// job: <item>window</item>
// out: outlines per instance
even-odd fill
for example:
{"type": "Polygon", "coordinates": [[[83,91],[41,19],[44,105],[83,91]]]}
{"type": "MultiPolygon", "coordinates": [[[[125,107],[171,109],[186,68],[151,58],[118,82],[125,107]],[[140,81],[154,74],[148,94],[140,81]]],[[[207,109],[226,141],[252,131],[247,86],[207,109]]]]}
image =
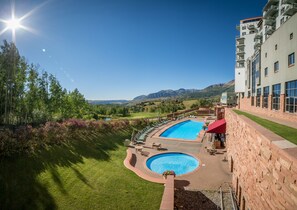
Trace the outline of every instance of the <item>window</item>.
{"type": "Polygon", "coordinates": [[[256,102],[256,107],[260,107],[260,103],[261,93],[261,88],[259,88],[257,89],[256,102]]]}
{"type": "Polygon", "coordinates": [[[267,86],[263,88],[263,98],[262,107],[264,108],[268,108],[268,104],[269,90],[269,86],[267,86]]]}
{"type": "MultiPolygon", "coordinates": [[[[283,14],[285,10],[285,7],[282,7],[281,12],[281,14],[283,14]]],[[[281,18],[284,19],[284,18],[285,17],[281,18]]]]}
{"type": "Polygon", "coordinates": [[[242,36],[246,35],[246,32],[244,32],[243,31],[242,36]]]}
{"type": "Polygon", "coordinates": [[[295,64],[295,53],[293,53],[289,55],[288,58],[288,65],[289,67],[295,64]]]}
{"type": "Polygon", "coordinates": [[[286,82],[286,91],[285,89],[286,97],[286,101],[285,108],[286,112],[295,113],[297,112],[297,80],[293,80],[295,81],[286,82]]]}
{"type": "Polygon", "coordinates": [[[265,54],[265,58],[267,58],[267,51],[265,54]]]}
{"type": "Polygon", "coordinates": [[[272,109],[277,110],[281,109],[280,108],[280,98],[281,84],[275,84],[277,85],[273,85],[272,88],[272,109]]]}
{"type": "Polygon", "coordinates": [[[290,40],[294,39],[293,38],[293,33],[291,33],[290,36],[290,40]]]}
{"type": "Polygon", "coordinates": [[[267,77],[268,75],[268,68],[267,66],[264,70],[264,76],[267,77]]]}
{"type": "Polygon", "coordinates": [[[275,48],[275,50],[277,50],[277,46],[278,47],[276,43],[275,48]]]}
{"type": "Polygon", "coordinates": [[[245,30],[246,28],[246,26],[244,26],[243,25],[242,30],[245,30]]]}
{"type": "Polygon", "coordinates": [[[274,63],[274,71],[275,73],[279,71],[279,62],[278,61],[274,63]]]}

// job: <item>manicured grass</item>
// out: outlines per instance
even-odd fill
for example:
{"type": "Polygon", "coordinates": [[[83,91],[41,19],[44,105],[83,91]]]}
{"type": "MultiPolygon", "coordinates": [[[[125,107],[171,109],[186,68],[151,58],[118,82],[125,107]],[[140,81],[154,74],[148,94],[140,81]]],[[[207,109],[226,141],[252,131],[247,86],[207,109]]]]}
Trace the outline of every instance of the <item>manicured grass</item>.
{"type": "Polygon", "coordinates": [[[122,118],[120,119],[130,119],[145,118],[156,118],[160,116],[161,117],[166,115],[162,114],[158,114],[158,112],[140,112],[138,113],[130,113],[132,114],[128,117],[122,118]]]}
{"type": "Polygon", "coordinates": [[[31,157],[26,156],[16,157],[12,159],[0,159],[0,209],[72,209],[138,209],[159,209],[164,186],[149,182],[140,178],[132,172],[124,167],[123,161],[126,156],[126,149],[123,145],[123,140],[129,137],[130,131],[123,131],[121,132],[102,135],[89,133],[78,137],[69,144],[61,146],[54,146],[40,152],[31,157]]]}
{"type": "Polygon", "coordinates": [[[295,144],[297,144],[297,129],[283,125],[267,120],[256,116],[248,113],[237,110],[235,110],[233,111],[240,115],[243,115],[254,121],[264,127],[268,129],[278,135],[282,137],[295,144]]]}

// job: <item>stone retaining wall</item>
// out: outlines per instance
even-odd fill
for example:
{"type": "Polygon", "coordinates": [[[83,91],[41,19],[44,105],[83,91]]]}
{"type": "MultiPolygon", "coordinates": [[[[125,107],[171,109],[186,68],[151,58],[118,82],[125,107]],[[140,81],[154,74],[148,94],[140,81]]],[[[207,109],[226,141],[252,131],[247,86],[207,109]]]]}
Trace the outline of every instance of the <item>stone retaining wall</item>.
{"type": "Polygon", "coordinates": [[[225,115],[227,123],[227,148],[230,170],[233,171],[232,183],[240,209],[297,209],[297,147],[293,144],[266,129],[247,118],[243,116],[239,116],[230,109],[226,109],[225,115]]]}

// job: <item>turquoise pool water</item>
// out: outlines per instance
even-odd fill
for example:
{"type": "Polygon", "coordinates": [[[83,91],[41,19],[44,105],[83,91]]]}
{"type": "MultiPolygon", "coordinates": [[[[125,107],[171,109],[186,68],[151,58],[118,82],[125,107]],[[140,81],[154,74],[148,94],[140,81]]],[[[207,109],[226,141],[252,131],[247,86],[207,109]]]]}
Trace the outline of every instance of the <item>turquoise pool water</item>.
{"type": "Polygon", "coordinates": [[[162,137],[173,138],[177,138],[187,140],[195,140],[202,129],[204,122],[201,122],[189,120],[177,124],[169,128],[163,132],[160,136],[162,137]]]}
{"type": "Polygon", "coordinates": [[[164,153],[152,157],[147,160],[146,164],[149,169],[161,175],[164,171],[168,170],[172,170],[177,174],[175,175],[180,175],[188,173],[195,170],[199,165],[199,161],[195,158],[189,155],[181,153],[164,153]]]}

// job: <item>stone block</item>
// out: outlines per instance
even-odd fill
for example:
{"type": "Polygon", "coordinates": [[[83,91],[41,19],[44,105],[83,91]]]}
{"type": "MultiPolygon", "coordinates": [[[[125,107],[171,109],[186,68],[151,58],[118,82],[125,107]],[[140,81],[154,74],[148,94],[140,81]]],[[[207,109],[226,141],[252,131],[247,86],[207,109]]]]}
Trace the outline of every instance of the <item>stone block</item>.
{"type": "Polygon", "coordinates": [[[297,206],[297,197],[293,194],[291,194],[290,197],[293,201],[295,206],[297,206]]]}
{"type": "Polygon", "coordinates": [[[275,180],[279,180],[279,176],[278,172],[274,169],[272,173],[273,176],[275,180]]]}
{"type": "Polygon", "coordinates": [[[279,160],[280,164],[285,168],[289,170],[290,170],[292,165],[292,161],[286,160],[284,158],[280,157],[279,160]]]}
{"type": "Polygon", "coordinates": [[[272,153],[269,148],[270,147],[265,147],[261,149],[262,156],[267,160],[270,160],[271,158],[272,153]]]}
{"type": "Polygon", "coordinates": [[[278,161],[276,161],[274,165],[276,170],[281,171],[281,163],[278,161]]]}
{"type": "Polygon", "coordinates": [[[289,185],[291,189],[293,189],[297,194],[297,185],[293,183],[292,183],[289,185]]]}

